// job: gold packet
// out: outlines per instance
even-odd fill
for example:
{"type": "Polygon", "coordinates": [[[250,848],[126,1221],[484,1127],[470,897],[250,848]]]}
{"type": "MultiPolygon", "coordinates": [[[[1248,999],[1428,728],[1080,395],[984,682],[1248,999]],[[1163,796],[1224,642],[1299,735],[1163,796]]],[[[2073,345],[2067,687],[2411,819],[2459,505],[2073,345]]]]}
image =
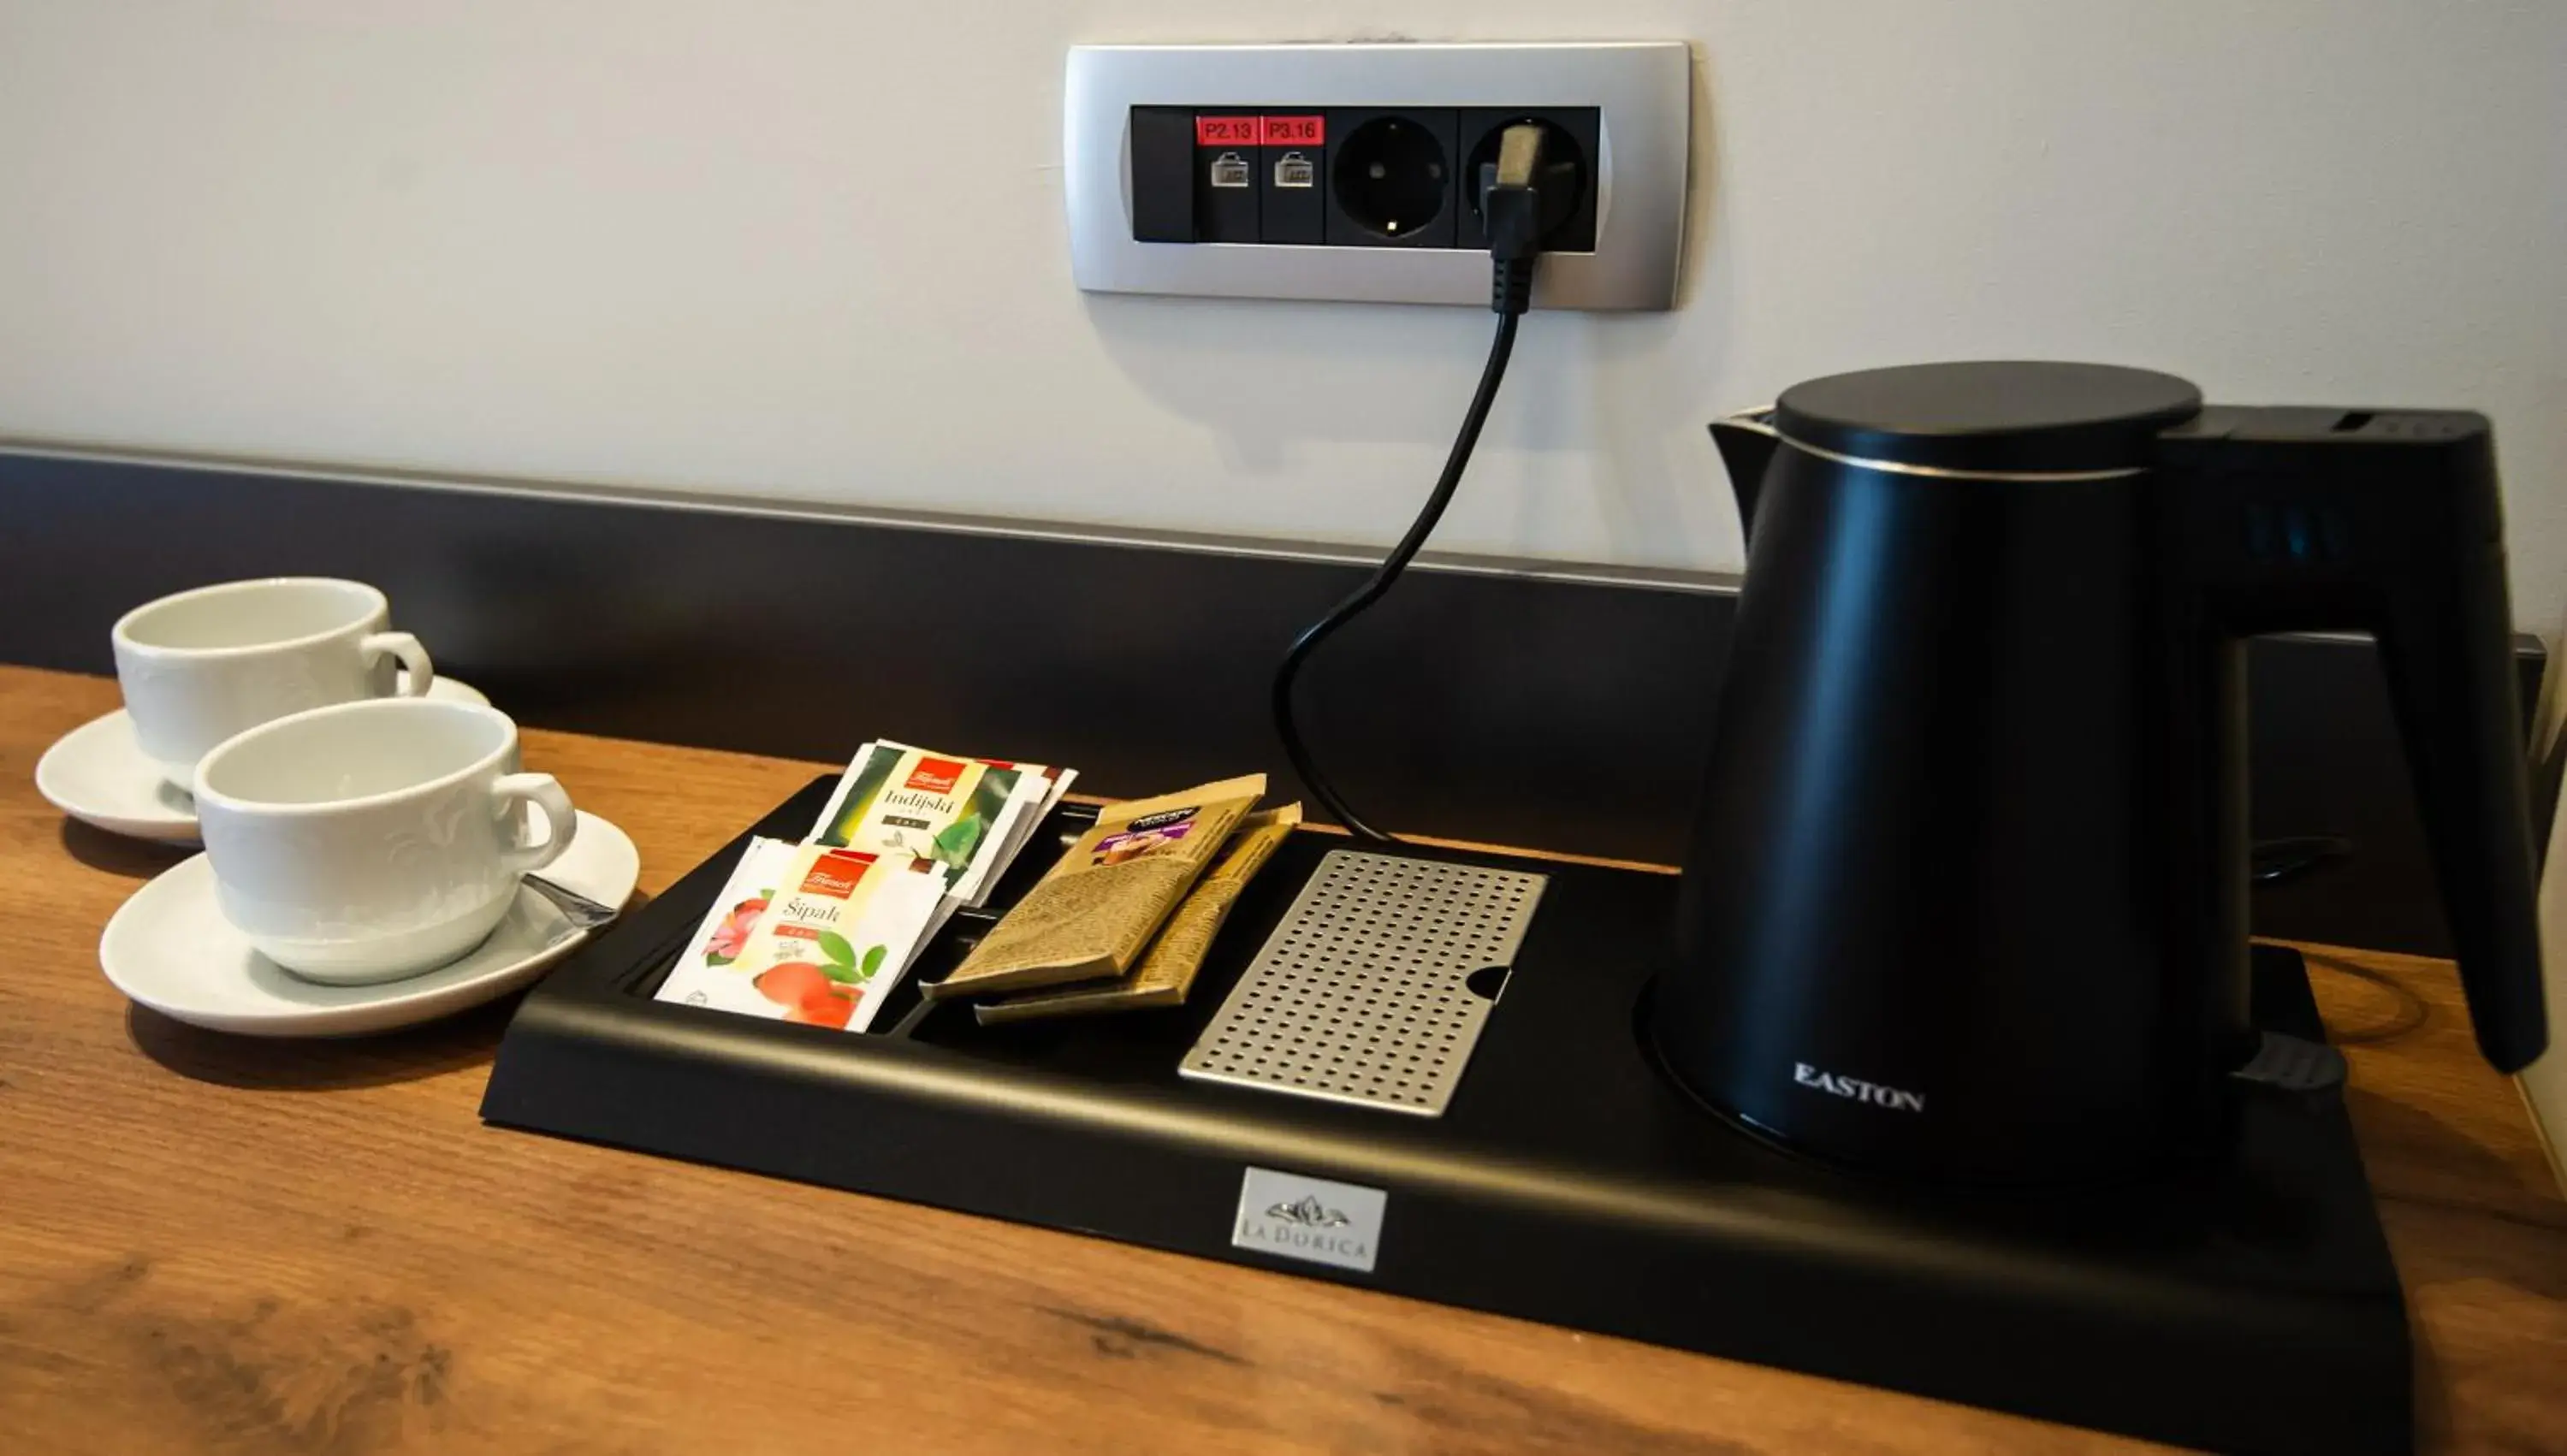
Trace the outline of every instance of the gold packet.
{"type": "Polygon", "coordinates": [[[1171,915],[1131,973],[1111,982],[1040,991],[976,1007],[981,1024],[1178,1005],[1183,1004],[1214,940],[1247,885],[1303,818],[1299,803],[1250,814],[1232,836],[1222,855],[1171,915]]]}
{"type": "Polygon", "coordinates": [[[1013,991],[1124,975],[1265,790],[1265,774],[1255,774],[1156,797],[1107,805],[1093,825],[947,978],[921,990],[931,1000],[1013,991]]]}

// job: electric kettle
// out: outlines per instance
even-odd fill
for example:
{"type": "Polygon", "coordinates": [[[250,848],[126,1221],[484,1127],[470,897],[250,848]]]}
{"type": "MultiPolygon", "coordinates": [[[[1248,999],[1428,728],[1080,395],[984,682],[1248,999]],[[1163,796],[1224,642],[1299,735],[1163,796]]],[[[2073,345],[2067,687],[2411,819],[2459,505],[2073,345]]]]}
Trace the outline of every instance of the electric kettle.
{"type": "Polygon", "coordinates": [[[1961,1182],[2024,1184],[2115,1178],[2217,1149],[2257,1037],[2248,1022],[2243,639],[2285,629],[2370,631],[2385,661],[2478,1043],[2499,1071],[2520,1069],[2545,1047],[2531,835],[2489,426],[2465,412],[2205,407],[2192,384],[2160,373],[2083,364],[1983,361],[1882,369],[1798,384],[1773,407],[1712,425],[1748,530],[1749,560],[1682,883],[1675,960],[1653,989],[1644,1024],[1668,1072],[1713,1108],[1788,1146],[1856,1167],[1961,1182]]]}

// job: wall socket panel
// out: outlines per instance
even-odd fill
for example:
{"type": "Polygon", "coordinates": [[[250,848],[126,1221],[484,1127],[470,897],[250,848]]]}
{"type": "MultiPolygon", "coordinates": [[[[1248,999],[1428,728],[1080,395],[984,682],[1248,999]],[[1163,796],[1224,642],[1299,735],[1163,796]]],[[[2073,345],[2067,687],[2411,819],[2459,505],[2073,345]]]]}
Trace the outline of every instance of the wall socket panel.
{"type": "Polygon", "coordinates": [[[1539,264],[1536,309],[1664,310],[1674,306],[1682,254],[1692,124],[1692,65],[1689,45],[1677,41],[1553,44],[1319,44],[1073,47],[1068,56],[1064,109],[1064,179],[1075,281],[1091,292],[1488,306],[1491,272],[1472,203],[1471,163],[1506,120],[1522,116],[1551,122],[1576,152],[1580,207],[1539,264]]]}

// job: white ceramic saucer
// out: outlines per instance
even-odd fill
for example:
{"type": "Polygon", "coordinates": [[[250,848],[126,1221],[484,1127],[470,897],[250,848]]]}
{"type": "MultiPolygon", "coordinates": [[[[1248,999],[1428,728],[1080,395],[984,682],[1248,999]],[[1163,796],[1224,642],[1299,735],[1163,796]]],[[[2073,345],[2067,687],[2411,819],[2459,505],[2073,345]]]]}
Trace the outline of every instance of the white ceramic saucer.
{"type": "MultiPolygon", "coordinates": [[[[191,796],[167,782],[140,749],[129,715],[120,710],[72,731],[54,743],[37,763],[36,782],[42,796],[71,816],[107,831],[139,838],[179,843],[197,843],[200,833],[191,796]]],[[[452,679],[438,678],[427,694],[430,700],[488,704],[481,692],[452,679]]]]}
{"type": "MultiPolygon", "coordinates": [[[[209,860],[199,853],[159,875],[134,894],[110,920],[99,953],[108,980],[130,999],[180,1020],[218,1030],[261,1036],[348,1036],[380,1031],[439,1018],[485,1003],[528,984],[587,937],[541,894],[522,886],[508,915],[481,945],[454,963],[407,979],[358,988],[303,982],[259,955],[219,912],[209,860]]],[[[578,833],[566,853],[543,872],[545,877],[587,898],[620,908],[638,883],[639,856],[629,837],[609,820],[581,811],[578,833]]]]}

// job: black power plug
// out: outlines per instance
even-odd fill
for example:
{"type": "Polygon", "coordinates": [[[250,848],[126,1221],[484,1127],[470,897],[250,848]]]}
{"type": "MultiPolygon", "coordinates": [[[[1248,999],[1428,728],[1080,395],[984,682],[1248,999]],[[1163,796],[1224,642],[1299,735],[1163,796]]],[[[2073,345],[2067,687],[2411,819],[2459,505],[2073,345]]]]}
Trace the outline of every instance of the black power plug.
{"type": "Polygon", "coordinates": [[[1493,266],[1492,309],[1504,316],[1520,315],[1529,308],[1535,265],[1546,233],[1558,223],[1557,208],[1548,204],[1546,154],[1557,134],[1538,121],[1510,125],[1501,135],[1496,155],[1484,164],[1475,182],[1478,209],[1483,217],[1493,266]]]}
{"type": "Polygon", "coordinates": [[[1461,160],[1461,188],[1454,246],[1477,250],[1488,242],[1480,196],[1482,174],[1495,160],[1507,129],[1526,123],[1537,123],[1548,129],[1539,177],[1545,209],[1544,252],[1590,252],[1595,244],[1597,167],[1600,154],[1600,115],[1596,108],[1467,108],[1458,114],[1456,151],[1461,160]]]}
{"type": "Polygon", "coordinates": [[[1574,142],[1564,133],[1536,120],[1515,123],[1498,133],[1473,171],[1471,201],[1488,245],[1497,247],[1499,218],[1491,213],[1489,193],[1500,184],[1502,158],[1510,146],[1521,149],[1526,133],[1538,135],[1539,156],[1514,185],[1538,188],[1541,203],[1535,238],[1548,247],[1555,244],[1577,210],[1584,170],[1574,155],[1574,142]]]}

